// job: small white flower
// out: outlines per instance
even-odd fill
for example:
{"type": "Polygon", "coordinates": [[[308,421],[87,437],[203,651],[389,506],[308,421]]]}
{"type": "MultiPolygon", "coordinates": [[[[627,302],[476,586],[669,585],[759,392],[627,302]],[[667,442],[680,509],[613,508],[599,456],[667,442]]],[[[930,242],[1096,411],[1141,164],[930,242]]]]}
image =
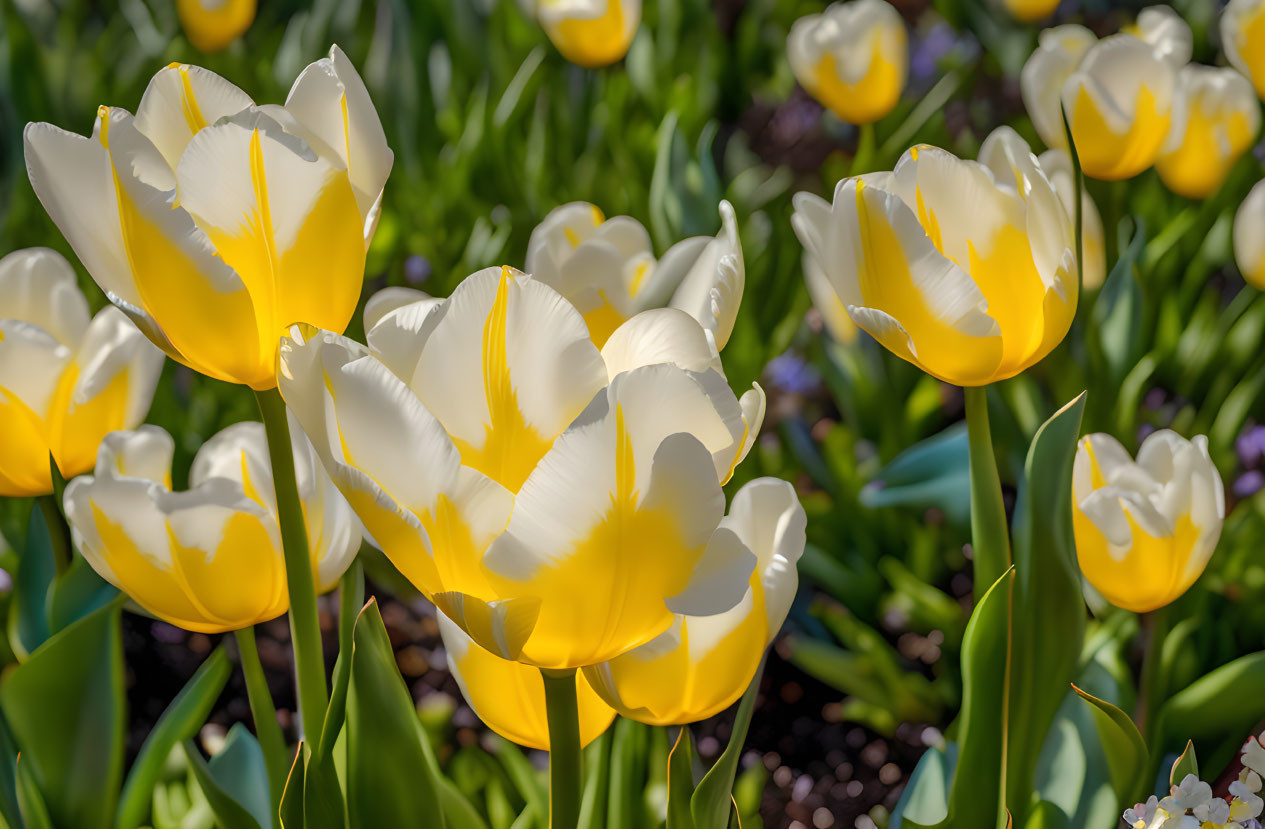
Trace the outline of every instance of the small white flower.
{"type": "Polygon", "coordinates": [[[1193,813],[1195,817],[1204,822],[1211,822],[1215,824],[1225,824],[1230,818],[1230,806],[1225,800],[1215,797],[1193,809],[1193,813]]]}
{"type": "Polygon", "coordinates": [[[1258,738],[1253,737],[1248,739],[1242,750],[1241,762],[1247,768],[1260,775],[1265,775],[1265,747],[1258,738]]]}
{"type": "Polygon", "coordinates": [[[1265,803],[1255,792],[1260,786],[1260,778],[1251,772],[1250,777],[1255,779],[1256,789],[1251,788],[1251,783],[1236,781],[1230,784],[1229,791],[1233,798],[1229,808],[1229,819],[1242,823],[1260,816],[1265,803]]]}
{"type": "Polygon", "coordinates": [[[1160,809],[1175,814],[1183,814],[1188,810],[1193,810],[1207,803],[1212,797],[1211,785],[1199,780],[1195,774],[1187,774],[1180,784],[1172,786],[1170,795],[1159,802],[1160,809]]]}
{"type": "Polygon", "coordinates": [[[1152,794],[1145,803],[1138,803],[1132,808],[1125,811],[1123,817],[1130,829],[1146,829],[1159,811],[1158,798],[1152,794]]]}

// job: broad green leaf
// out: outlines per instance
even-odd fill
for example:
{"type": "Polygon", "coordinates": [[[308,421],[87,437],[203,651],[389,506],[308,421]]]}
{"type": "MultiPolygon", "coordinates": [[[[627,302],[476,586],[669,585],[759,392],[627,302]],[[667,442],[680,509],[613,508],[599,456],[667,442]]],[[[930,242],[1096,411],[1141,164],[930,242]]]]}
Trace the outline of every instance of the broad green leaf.
{"type": "Polygon", "coordinates": [[[1026,824],[1028,807],[1034,800],[1034,776],[1042,745],[1078,668],[1084,635],[1086,615],[1072,529],[1071,476],[1085,398],[1084,393],[1055,413],[1036,433],[1029,448],[1013,520],[1013,549],[1015,572],[1009,685],[1010,691],[1006,783],[1006,802],[1020,824],[1026,824]]]}
{"type": "Polygon", "coordinates": [[[725,829],[728,823],[732,806],[732,788],[756,701],[766,660],[762,660],[748,688],[741,698],[728,744],[714,765],[708,771],[695,789],[690,805],[693,824],[698,829],[725,829]]]}
{"type": "Polygon", "coordinates": [[[906,818],[914,825],[934,825],[944,820],[948,813],[948,797],[958,753],[957,743],[949,742],[944,750],[934,747],[928,748],[917,764],[891,815],[888,829],[901,829],[906,818]]]}
{"type": "MultiPolygon", "coordinates": [[[[1231,738],[1241,742],[1244,735],[1265,716],[1265,695],[1259,692],[1265,685],[1265,652],[1258,652],[1241,657],[1215,669],[1172,696],[1160,709],[1155,733],[1159,735],[1154,755],[1158,758],[1167,745],[1181,745],[1180,739],[1204,741],[1214,745],[1231,738]]],[[[1209,763],[1211,755],[1205,754],[1205,761],[1209,763]]]]}
{"type": "Polygon", "coordinates": [[[9,607],[8,632],[10,646],[19,659],[25,658],[49,638],[48,605],[56,570],[49,534],[44,517],[38,506],[33,506],[29,520],[26,541],[16,570],[9,607]]]}
{"type": "Polygon", "coordinates": [[[32,781],[37,784],[54,825],[83,829],[112,826],[124,763],[125,696],[119,602],[114,602],[90,614],[49,639],[22,664],[9,671],[0,682],[0,704],[32,781]]]}
{"type": "Polygon", "coordinates": [[[17,800],[23,827],[27,829],[53,829],[53,823],[43,797],[34,779],[30,764],[19,759],[16,772],[17,800]]]}
{"type": "Polygon", "coordinates": [[[300,741],[282,795],[279,813],[282,829],[305,829],[303,796],[304,786],[304,758],[308,752],[304,743],[300,741]]]}
{"type": "Polygon", "coordinates": [[[119,595],[119,591],[99,576],[87,561],[80,555],[74,555],[68,569],[55,580],[50,598],[48,616],[50,633],[56,633],[95,610],[106,605],[119,595]]]}
{"type": "Polygon", "coordinates": [[[694,792],[694,772],[695,754],[694,741],[688,725],[681,727],[677,739],[669,756],[667,771],[668,788],[667,795],[667,816],[666,821],[668,829],[693,829],[694,824],[690,809],[690,802],[694,792]]]}
{"type": "Polygon", "coordinates": [[[353,653],[346,707],[347,752],[347,807],[351,826],[425,825],[442,829],[445,825],[432,763],[424,743],[426,739],[409,691],[401,676],[375,599],[371,599],[358,616],[353,635],[353,653]]]}
{"type": "Polygon", "coordinates": [[[545,778],[529,761],[518,746],[506,740],[498,740],[496,756],[510,781],[524,800],[535,808],[537,814],[548,814],[549,796],[545,778]]]}
{"type": "MultiPolygon", "coordinates": [[[[233,796],[223,789],[212,773],[196,745],[190,740],[186,740],[183,745],[188,762],[203,793],[206,797],[215,815],[217,824],[223,829],[267,829],[267,824],[262,826],[246,807],[236,801],[233,796]]],[[[267,772],[261,769],[265,776],[267,772]]]]}
{"type": "MultiPolygon", "coordinates": [[[[1111,378],[1119,382],[1136,362],[1140,354],[1142,318],[1142,297],[1135,273],[1138,261],[1143,251],[1146,239],[1145,224],[1139,218],[1132,240],[1127,246],[1122,244],[1119,259],[1105,280],[1098,298],[1093,307],[1092,339],[1096,339],[1111,378]]],[[[1124,228],[1120,232],[1124,239],[1124,228]]]]}
{"type": "Polygon", "coordinates": [[[194,736],[202,726],[223,689],[232,670],[225,649],[220,646],[207,658],[168,706],[146,739],[126,778],[116,815],[116,825],[122,829],[134,829],[144,822],[149,811],[154,787],[173,747],[194,736]]]}
{"type": "Polygon", "coordinates": [[[1098,732],[1108,760],[1108,770],[1120,804],[1134,803],[1144,790],[1147,777],[1148,750],[1141,735],[1131,719],[1117,707],[1082,690],[1073,685],[1073,689],[1092,709],[1098,732]]]}
{"type": "Polygon", "coordinates": [[[969,456],[966,425],[959,423],[917,443],[902,452],[882,469],[860,493],[859,500],[865,506],[875,508],[893,505],[903,505],[921,508],[935,507],[943,511],[950,520],[961,525],[967,525],[970,511],[969,456]]]}
{"type": "Polygon", "coordinates": [[[21,827],[17,774],[17,766],[19,754],[7,722],[0,715],[0,826],[21,827]]]}
{"type": "Polygon", "coordinates": [[[207,764],[212,777],[222,790],[247,811],[261,827],[268,827],[274,824],[266,763],[260,744],[244,724],[238,722],[231,727],[223,746],[207,764]]]}
{"type": "Polygon", "coordinates": [[[1193,742],[1188,740],[1186,747],[1173,764],[1169,776],[1169,785],[1178,785],[1187,775],[1192,774],[1198,776],[1199,772],[1195,750],[1193,742]]]}
{"type": "Polygon", "coordinates": [[[449,825],[463,829],[487,829],[487,823],[463,792],[449,780],[443,777],[438,777],[439,795],[442,808],[449,825]]]}

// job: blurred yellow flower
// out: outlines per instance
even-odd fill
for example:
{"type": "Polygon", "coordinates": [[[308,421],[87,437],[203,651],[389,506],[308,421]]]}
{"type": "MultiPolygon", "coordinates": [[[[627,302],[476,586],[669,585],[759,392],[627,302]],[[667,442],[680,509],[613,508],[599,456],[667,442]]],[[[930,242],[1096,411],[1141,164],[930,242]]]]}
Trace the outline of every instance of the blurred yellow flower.
{"type": "Polygon", "coordinates": [[[805,90],[842,120],[856,124],[865,124],[879,120],[895,107],[905,86],[909,60],[906,28],[898,12],[885,0],[852,0],[829,6],[823,13],[808,15],[794,22],[788,37],[787,53],[794,75],[805,90]]]}
{"type": "Polygon", "coordinates": [[[566,59],[580,66],[591,68],[607,66],[621,60],[626,54],[640,24],[641,14],[641,0],[536,0],[536,15],[548,37],[566,59]]]}
{"type": "MultiPolygon", "coordinates": [[[[1087,188],[1082,188],[1082,250],[1083,286],[1088,289],[1098,288],[1104,282],[1107,272],[1104,228],[1100,214],[1092,197],[1087,188]]],[[[1075,189],[1074,170],[1070,156],[1065,149],[1051,149],[1040,155],[1037,160],[1053,186],[1070,218],[1075,219],[1075,189]]]]}
{"type": "Polygon", "coordinates": [[[1009,14],[1018,21],[1030,23],[1041,20],[1049,16],[1058,8],[1060,0],[1003,0],[1004,5],[1009,14]]]}
{"type": "Polygon", "coordinates": [[[1189,25],[1180,15],[1169,6],[1157,5],[1142,9],[1133,24],[1123,27],[1121,31],[1135,36],[1151,46],[1156,56],[1170,63],[1178,71],[1190,61],[1193,51],[1193,33],[1189,25]]]}
{"type": "Polygon", "coordinates": [[[50,452],[62,476],[68,479],[92,468],[99,443],[109,431],[137,427],[148,411],[163,362],[163,357],[116,308],[108,307],[90,319],[88,305],[77,284],[71,265],[59,254],[43,247],[15,251],[0,259],[0,496],[31,496],[52,493],[50,452]]]}
{"type": "Polygon", "coordinates": [[[1135,462],[1113,437],[1099,433],[1081,438],[1074,463],[1072,488],[1074,529],[1078,559],[1085,578],[1111,603],[1132,612],[1148,612],[1173,602],[1199,578],[1213,552],[1220,533],[1225,511],[1223,484],[1209,456],[1204,435],[1188,441],[1167,429],[1150,434],[1142,443],[1135,462]]]}
{"type": "MultiPolygon", "coordinates": [[[[152,614],[184,629],[209,633],[235,630],[277,617],[289,608],[269,455],[262,423],[242,422],[222,430],[199,449],[189,474],[190,490],[172,493],[170,472],[174,443],[168,432],[148,424],[133,432],[113,432],[102,442],[94,476],[87,474],[69,483],[63,499],[76,546],[95,570],[152,614]]],[[[362,536],[361,525],[316,460],[309,443],[296,431],[294,443],[297,479],[311,547],[312,570],[319,593],[333,588],[358,551],[362,536]]]]}
{"type": "Polygon", "coordinates": [[[1067,143],[1061,107],[1061,95],[1064,84],[1077,67],[1085,54],[1097,41],[1097,37],[1088,29],[1077,24],[1066,24],[1043,30],[1038,36],[1038,47],[1027,60],[1020,73],[1020,88],[1025,107],[1036,131],[1048,148],[1067,150],[1067,143]]]}
{"type": "Polygon", "coordinates": [[[547,668],[564,669],[602,662],[652,639],[671,626],[675,612],[703,615],[725,611],[740,599],[753,565],[753,556],[717,527],[725,509],[721,486],[753,443],[764,412],[764,396],[757,386],[738,399],[729,388],[708,332],[690,315],[673,308],[646,310],[620,326],[598,351],[577,309],[546,284],[507,268],[490,268],[465,279],[447,300],[422,299],[387,312],[368,333],[368,348],[328,332],[296,327],[281,348],[280,391],[370,534],[402,573],[481,645],[499,655],[547,668]]]}
{"type": "Polygon", "coordinates": [[[210,53],[221,51],[243,34],[250,26],[256,14],[256,0],[176,0],[176,10],[182,27],[191,44],[201,52],[210,53]]]}
{"type": "Polygon", "coordinates": [[[740,542],[755,553],[757,561],[742,602],[726,612],[710,616],[678,616],[672,627],[654,640],[602,664],[585,668],[583,672],[599,696],[625,716],[654,725],[680,725],[711,717],[732,705],[750,684],[766,650],[778,632],[790,608],[798,583],[796,566],[805,544],[805,514],[789,482],[763,477],[746,485],[735,495],[729,513],[720,526],[733,532],[740,542]]]}
{"type": "Polygon", "coordinates": [[[275,385],[276,347],[286,326],[301,321],[341,331],[354,312],[362,286],[365,251],[375,226],[382,189],[393,159],[366,88],[347,57],[335,46],[329,57],[309,65],[295,82],[285,105],[256,107],[246,94],[211,71],[176,63],[154,75],[134,116],[119,108],[100,107],[92,139],[73,134],[46,123],[29,123],[24,132],[27,169],[34,190],[93,278],[148,337],[175,359],[209,376],[265,390],[275,385]]]}
{"type": "MultiPolygon", "coordinates": [[[[550,747],[543,680],[538,668],[495,655],[481,647],[443,613],[438,613],[439,625],[450,672],[456,680],[466,701],[485,724],[503,737],[526,747],[547,751],[550,747]]],[[[586,746],[607,729],[617,713],[597,695],[581,671],[575,674],[581,746],[586,746]]]]}
{"type": "Polygon", "coordinates": [[[719,351],[727,344],[741,303],[745,279],[743,256],[733,209],[726,200],[718,206],[723,226],[716,237],[693,237],[676,243],[656,262],[649,234],[638,221],[625,215],[606,219],[599,208],[586,202],[569,203],[551,211],[531,235],[525,263],[527,273],[559,292],[582,313],[594,343],[600,348],[613,331],[636,313],[652,308],[673,307],[691,314],[709,333],[719,351]]]}
{"type": "Polygon", "coordinates": [[[1236,212],[1233,228],[1233,244],[1236,262],[1244,279],[1250,284],[1261,290],[1265,290],[1265,180],[1261,180],[1253,187],[1236,212]]]}
{"type": "Polygon", "coordinates": [[[1265,100],[1265,0],[1230,0],[1223,11],[1220,24],[1221,40],[1226,56],[1230,63],[1252,81],[1259,97],[1265,100]]]}
{"type": "Polygon", "coordinates": [[[1190,64],[1181,69],[1177,91],[1181,103],[1174,108],[1176,116],[1165,146],[1156,163],[1156,169],[1166,186],[1176,193],[1194,199],[1207,197],[1218,190],[1234,164],[1254,143],[1260,124],[1260,106],[1250,82],[1233,69],[1190,64]]]}
{"type": "Polygon", "coordinates": [[[1129,33],[1107,37],[1091,47],[1062,87],[1062,99],[1083,171],[1086,175],[1103,180],[1119,180],[1135,176],[1154,163],[1170,130],[1177,84],[1177,72],[1170,61],[1158,55],[1152,46],[1129,33]]]}
{"type": "Polygon", "coordinates": [[[1072,322],[1078,298],[1073,227],[1060,198],[1021,138],[1007,127],[993,134],[989,166],[959,159],[940,149],[921,145],[906,152],[893,171],[839,181],[832,204],[810,193],[798,193],[794,199],[793,227],[811,259],[820,264],[852,320],[894,353],[948,383],[976,386],[1011,377],[1039,361],[1062,340],[1072,322]]]}

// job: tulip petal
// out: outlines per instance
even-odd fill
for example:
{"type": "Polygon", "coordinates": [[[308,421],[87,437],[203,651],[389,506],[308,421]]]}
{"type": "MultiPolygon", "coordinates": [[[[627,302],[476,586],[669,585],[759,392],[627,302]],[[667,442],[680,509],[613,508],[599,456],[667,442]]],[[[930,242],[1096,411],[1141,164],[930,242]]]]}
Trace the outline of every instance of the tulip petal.
{"type": "Polygon", "coordinates": [[[383,318],[397,309],[423,301],[436,304],[443,301],[432,297],[423,291],[401,286],[391,286],[377,291],[367,300],[362,316],[363,327],[366,333],[371,332],[383,318]]]}
{"type": "Polygon", "coordinates": [[[431,598],[445,616],[462,630],[475,642],[492,654],[507,660],[517,660],[536,625],[540,611],[540,601],[532,597],[488,602],[459,592],[440,592],[431,598]]]}
{"type": "Polygon", "coordinates": [[[732,332],[742,298],[745,282],[745,269],[734,210],[728,201],[722,201],[719,208],[722,219],[722,229],[715,239],[708,242],[673,296],[670,306],[686,311],[714,336],[717,349],[724,349],[732,332]]]}
{"type": "MultiPolygon", "coordinates": [[[[388,311],[371,327],[367,328],[367,341],[371,352],[407,385],[415,375],[422,352],[433,328],[443,316],[446,300],[428,298],[409,303],[388,311]]],[[[366,306],[365,317],[369,318],[370,306],[366,306]]],[[[381,295],[384,291],[371,298],[370,304],[381,295]]]]}
{"type": "Polygon", "coordinates": [[[1088,29],[1078,24],[1066,24],[1042,30],[1038,37],[1039,46],[1024,64],[1020,74],[1020,86],[1025,107],[1037,132],[1047,147],[1066,150],[1067,143],[1063,120],[1061,92],[1065,82],[1079,64],[1086,51],[1097,41],[1097,37],[1088,29]]]}
{"type": "MultiPolygon", "coordinates": [[[[46,494],[52,491],[49,452],[41,419],[15,395],[0,386],[0,496],[23,497],[46,494]]],[[[0,342],[0,359],[3,359],[4,344],[0,342]]],[[[4,323],[0,321],[0,334],[4,328],[4,323]]]]}
{"type": "Polygon", "coordinates": [[[0,319],[20,320],[37,326],[50,334],[61,344],[73,348],[77,346],[91,319],[87,302],[80,290],[72,267],[59,253],[47,248],[37,247],[15,251],[0,258],[0,319]]]}
{"type": "Polygon", "coordinates": [[[198,132],[226,117],[253,106],[253,101],[245,92],[215,73],[200,67],[186,64],[172,63],[154,75],[142,96],[135,118],[136,128],[150,140],[172,170],[176,169],[187,146],[198,132]]]}
{"type": "Polygon", "coordinates": [[[719,355],[704,329],[693,317],[681,310],[669,308],[657,308],[637,314],[615,330],[600,350],[609,377],[613,378],[620,373],[644,366],[668,363],[693,372],[723,371],[719,355]]]}

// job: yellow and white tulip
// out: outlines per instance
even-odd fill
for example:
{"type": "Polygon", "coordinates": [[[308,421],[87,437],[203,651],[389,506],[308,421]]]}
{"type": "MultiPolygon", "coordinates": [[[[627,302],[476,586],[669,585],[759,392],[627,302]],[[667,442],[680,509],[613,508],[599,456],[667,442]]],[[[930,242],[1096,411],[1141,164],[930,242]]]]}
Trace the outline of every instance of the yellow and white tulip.
{"type": "Polygon", "coordinates": [[[586,202],[574,202],[552,210],[531,234],[526,260],[526,273],[558,291],[582,313],[593,341],[600,348],[615,329],[637,313],[652,308],[671,307],[690,313],[709,333],[719,351],[728,341],[741,303],[745,280],[745,267],[733,208],[724,200],[719,208],[723,226],[716,237],[692,237],[674,245],[656,261],[648,232],[636,219],[624,215],[606,219],[599,208],[586,202]]]}
{"type": "Polygon", "coordinates": [[[639,26],[641,17],[641,0],[536,0],[536,16],[547,35],[559,52],[569,61],[583,67],[596,68],[607,66],[620,60],[626,55],[639,26]]]}
{"type": "Polygon", "coordinates": [[[823,13],[808,15],[794,22],[788,37],[787,54],[795,77],[810,95],[845,122],[864,124],[879,120],[895,107],[905,86],[909,66],[908,37],[904,23],[895,8],[883,0],[851,0],[829,6],[823,13]]]}
{"type": "MultiPolygon", "coordinates": [[[[544,685],[540,670],[524,663],[505,659],[490,652],[477,644],[455,623],[442,613],[438,613],[439,625],[450,672],[456,680],[464,697],[477,716],[495,732],[520,745],[546,751],[550,749],[544,685]]],[[[596,694],[581,671],[576,676],[580,744],[585,747],[604,732],[614,719],[616,712],[596,694]]]]}
{"type": "Polygon", "coordinates": [[[732,609],[714,616],[678,616],[672,627],[652,641],[600,665],[585,668],[583,673],[599,695],[624,716],[654,725],[679,725],[707,718],[731,706],[747,689],[766,651],[783,624],[798,586],[796,564],[804,549],[806,516],[791,485],[784,481],[762,477],[744,486],[734,497],[728,515],[719,526],[732,532],[758,559],[742,601],[732,609]]]}
{"type": "Polygon", "coordinates": [[[821,266],[852,320],[891,351],[946,382],[972,387],[1011,377],[1039,361],[1064,338],[1074,316],[1078,294],[1072,223],[1051,183],[1020,137],[1007,129],[1005,140],[998,139],[992,169],[930,146],[913,147],[902,156],[895,170],[840,181],[831,204],[809,192],[795,195],[792,223],[809,256],[821,266]]]}
{"type": "Polygon", "coordinates": [[[1193,33],[1188,23],[1171,6],[1157,5],[1144,8],[1139,13],[1134,24],[1124,27],[1122,31],[1135,36],[1151,46],[1156,55],[1170,63],[1178,71],[1190,61],[1193,51],[1193,33]]]}
{"type": "Polygon", "coordinates": [[[226,48],[249,28],[256,15],[256,0],[176,0],[176,11],[182,27],[191,44],[197,49],[205,53],[217,52],[226,48]]]}
{"type": "Polygon", "coordinates": [[[1064,84],[1076,69],[1087,51],[1097,42],[1097,38],[1089,29],[1077,24],[1066,24],[1043,30],[1038,36],[1038,47],[1027,60],[1020,73],[1020,88],[1026,110],[1038,134],[1048,148],[1067,150],[1067,143],[1061,107],[1061,97],[1064,84]]]}
{"type": "Polygon", "coordinates": [[[380,122],[361,79],[343,52],[335,46],[328,57],[309,65],[294,83],[284,106],[256,106],[245,93],[213,72],[175,63],[153,76],[134,117],[121,108],[101,107],[90,139],[45,123],[28,123],[24,134],[27,169],[34,190],[93,278],[146,335],[175,359],[209,376],[262,389],[274,387],[277,344],[286,327],[299,321],[341,331],[354,312],[361,290],[366,247],[375,227],[381,193],[393,161],[380,122]]]}
{"type": "Polygon", "coordinates": [[[1260,98],[1265,100],[1265,0],[1230,0],[1223,11],[1220,23],[1221,41],[1228,61],[1252,82],[1260,98]]]}
{"type": "Polygon", "coordinates": [[[0,259],[0,496],[31,496],[52,493],[50,454],[63,477],[69,478],[91,469],[101,440],[109,431],[136,427],[147,415],[164,358],[117,309],[108,306],[93,318],[70,265],[59,253],[42,247],[15,251],[0,259]]]}
{"type": "MultiPolygon", "coordinates": [[[[1098,288],[1104,282],[1107,271],[1104,227],[1099,210],[1087,188],[1082,188],[1082,258],[1083,286],[1088,289],[1098,288]]],[[[1052,149],[1038,155],[1038,162],[1053,186],[1070,218],[1075,219],[1075,185],[1074,170],[1070,155],[1064,149],[1052,149]]]]}
{"type": "Polygon", "coordinates": [[[1233,245],[1236,262],[1245,281],[1261,290],[1265,290],[1265,180],[1261,180],[1253,187],[1236,212],[1233,228],[1233,245]]]}
{"type": "Polygon", "coordinates": [[[1149,44],[1130,34],[1119,34],[1103,39],[1089,49],[1062,87],[1062,99],[1083,171],[1086,175],[1103,180],[1121,180],[1137,175],[1155,162],[1170,131],[1177,99],[1177,70],[1149,44]]]}
{"type": "Polygon", "coordinates": [[[752,445],[764,414],[764,396],[757,386],[738,399],[730,390],[707,332],[689,315],[673,307],[642,312],[625,323],[598,350],[579,311],[551,287],[508,268],[490,268],[470,276],[444,301],[423,300],[390,311],[368,332],[368,348],[328,332],[297,327],[281,348],[280,390],[330,472],[373,537],[400,571],[479,643],[498,655],[546,668],[567,669],[606,661],[663,633],[678,612],[704,616],[730,609],[741,597],[754,561],[728,531],[717,531],[725,506],[720,487],[752,445]]]}
{"type": "Polygon", "coordinates": [[[1168,429],[1152,433],[1142,443],[1135,462],[1115,439],[1105,434],[1091,434],[1080,440],[1073,468],[1073,522],[1078,559],[1085,578],[1111,603],[1132,612],[1148,612],[1175,601],[1197,580],[1215,549],[1225,512],[1223,484],[1209,456],[1204,435],[1188,441],[1168,429]]]}
{"type": "MultiPolygon", "coordinates": [[[[67,486],[63,501],[76,546],[94,569],[148,612],[181,628],[211,634],[243,628],[280,616],[289,605],[270,461],[262,423],[244,421],[224,429],[201,447],[193,462],[187,491],[172,492],[170,472],[174,443],[168,432],[150,424],[130,432],[113,432],[102,442],[94,474],[77,478],[67,486]]],[[[358,551],[363,533],[360,524],[313,454],[311,446],[297,430],[293,440],[297,479],[311,550],[312,571],[319,593],[333,588],[358,551]]]]}
{"type": "Polygon", "coordinates": [[[1233,69],[1190,64],[1182,68],[1179,76],[1178,93],[1182,100],[1164,149],[1154,166],[1166,186],[1177,194],[1195,199],[1207,197],[1218,190],[1234,164],[1253,144],[1260,126],[1260,105],[1249,81],[1233,69]]]}

